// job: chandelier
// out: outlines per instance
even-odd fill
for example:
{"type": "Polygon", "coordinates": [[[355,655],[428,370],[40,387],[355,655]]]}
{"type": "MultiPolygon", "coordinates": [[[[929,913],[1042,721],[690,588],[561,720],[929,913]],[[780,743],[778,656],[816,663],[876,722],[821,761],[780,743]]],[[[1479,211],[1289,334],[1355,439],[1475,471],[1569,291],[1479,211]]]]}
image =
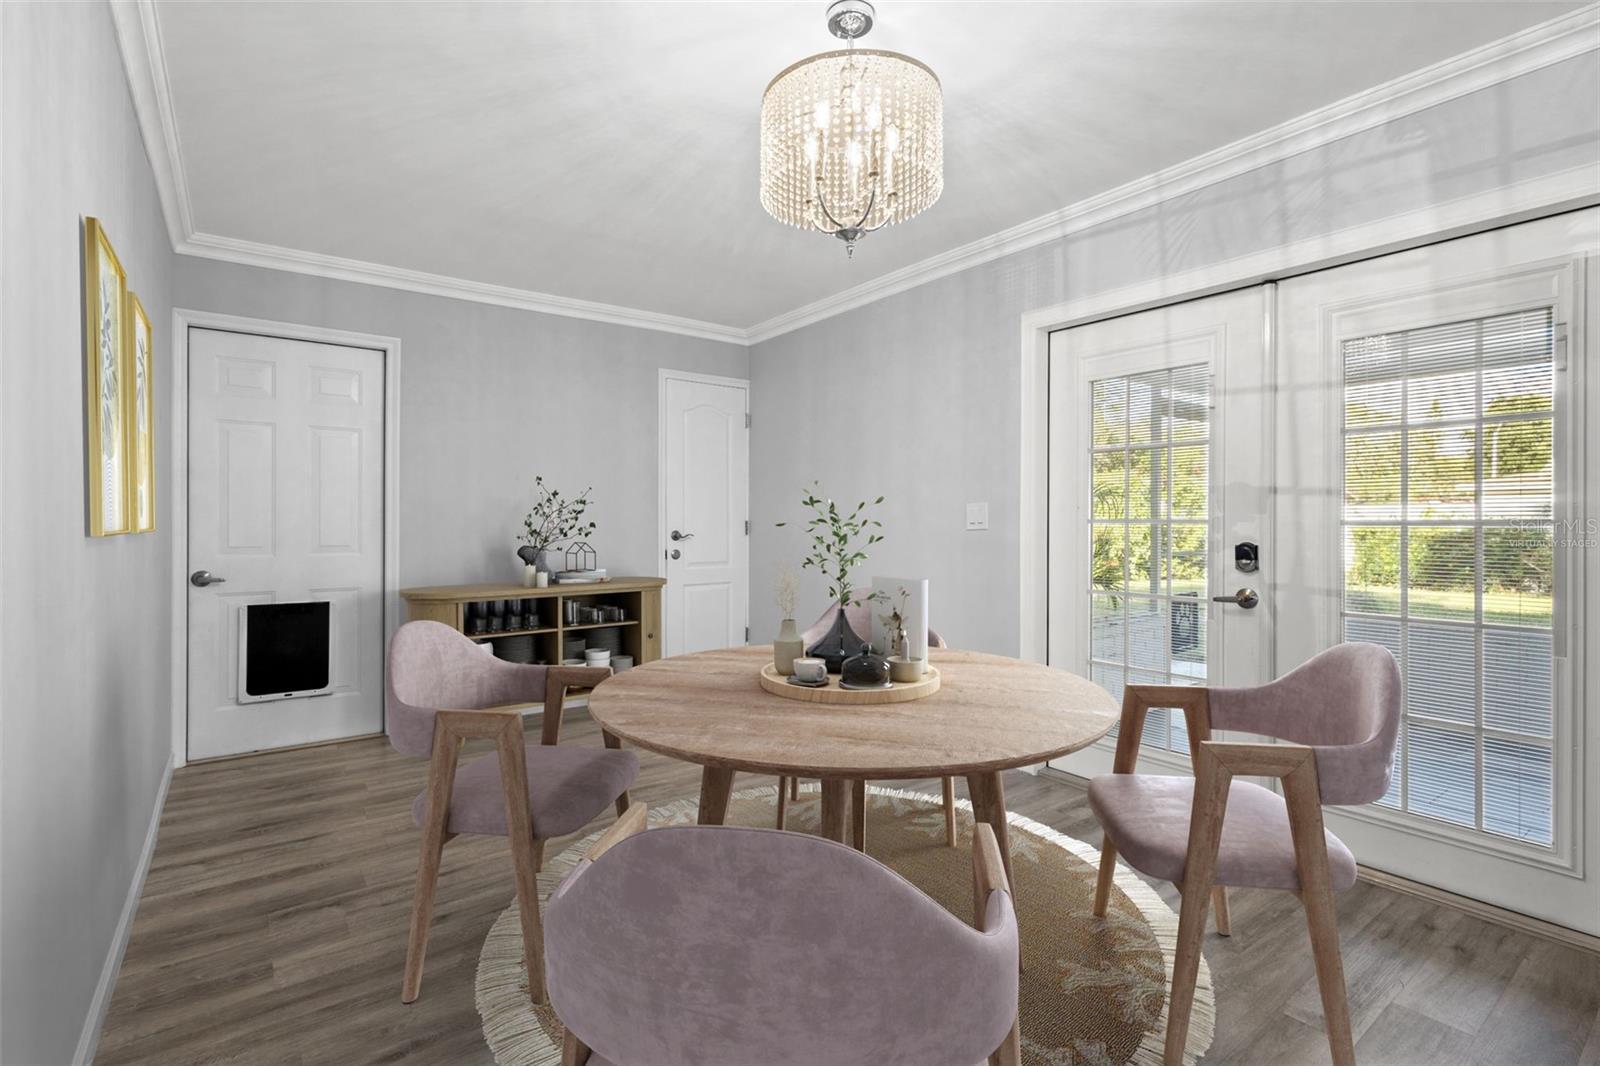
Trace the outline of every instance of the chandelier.
{"type": "Polygon", "coordinates": [[[902,54],[854,47],[873,28],[874,8],[864,0],[837,0],[827,9],[828,29],[848,47],[806,58],[781,72],[768,85],[763,96],[761,120],[760,200],[766,211],[781,222],[834,235],[844,242],[850,257],[859,238],[892,223],[906,221],[935,204],[942,190],[942,88],[936,75],[923,63],[902,54]]]}

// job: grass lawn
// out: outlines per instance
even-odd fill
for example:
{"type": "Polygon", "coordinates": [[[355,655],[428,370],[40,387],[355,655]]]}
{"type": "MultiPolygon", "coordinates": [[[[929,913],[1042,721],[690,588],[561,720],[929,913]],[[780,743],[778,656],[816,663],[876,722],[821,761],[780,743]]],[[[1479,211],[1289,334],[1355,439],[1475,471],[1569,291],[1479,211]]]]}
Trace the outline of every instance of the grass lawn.
{"type": "MultiPolygon", "coordinates": [[[[1485,590],[1483,598],[1484,623],[1549,628],[1552,620],[1552,597],[1497,590],[1485,590]]],[[[1469,622],[1474,616],[1474,595],[1471,589],[1446,590],[1412,589],[1409,594],[1409,613],[1411,618],[1441,618],[1469,622]]],[[[1346,589],[1346,604],[1349,609],[1364,613],[1399,614],[1399,590],[1392,587],[1353,587],[1346,589]]]]}

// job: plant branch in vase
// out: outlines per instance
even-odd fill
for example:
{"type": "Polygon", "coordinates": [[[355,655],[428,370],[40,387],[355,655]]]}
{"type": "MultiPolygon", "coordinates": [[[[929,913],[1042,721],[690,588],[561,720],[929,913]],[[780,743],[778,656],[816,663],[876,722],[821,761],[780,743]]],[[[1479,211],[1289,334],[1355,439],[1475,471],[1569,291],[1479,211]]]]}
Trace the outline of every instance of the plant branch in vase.
{"type": "Polygon", "coordinates": [[[798,579],[792,570],[786,567],[780,572],[775,589],[775,603],[782,616],[779,633],[774,642],[774,668],[779,675],[792,676],[794,669],[794,659],[804,654],[804,643],[800,636],[794,614],[798,593],[798,579]]]}
{"type": "Polygon", "coordinates": [[[884,497],[880,496],[870,503],[863,500],[849,510],[841,509],[834,501],[823,496],[820,484],[814,481],[800,502],[813,513],[804,527],[811,540],[811,549],[802,562],[802,569],[816,569],[827,583],[828,595],[838,608],[832,627],[824,637],[807,649],[807,654],[825,659],[830,673],[838,673],[844,660],[860,653],[867,643],[849,627],[845,607],[862,604],[862,599],[854,596],[852,572],[867,560],[867,549],[883,540],[882,523],[870,516],[868,508],[883,504],[884,497]]]}
{"type": "Polygon", "coordinates": [[[561,543],[592,535],[596,528],[596,522],[583,520],[590,501],[588,497],[591,487],[574,497],[564,496],[559,489],[551,489],[539,475],[535,480],[535,502],[524,519],[524,529],[518,538],[522,545],[516,553],[526,567],[532,567],[539,576],[535,581],[542,586],[548,582],[551,569],[547,553],[561,543]]]}

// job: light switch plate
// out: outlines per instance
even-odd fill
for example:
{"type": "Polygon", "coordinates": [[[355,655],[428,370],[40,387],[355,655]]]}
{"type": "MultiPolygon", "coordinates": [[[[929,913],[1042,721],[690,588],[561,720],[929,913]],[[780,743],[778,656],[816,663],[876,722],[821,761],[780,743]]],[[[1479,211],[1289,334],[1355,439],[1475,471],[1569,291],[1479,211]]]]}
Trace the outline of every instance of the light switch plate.
{"type": "Polygon", "coordinates": [[[983,531],[989,529],[988,503],[984,502],[966,504],[966,520],[965,529],[969,531],[983,531]]]}

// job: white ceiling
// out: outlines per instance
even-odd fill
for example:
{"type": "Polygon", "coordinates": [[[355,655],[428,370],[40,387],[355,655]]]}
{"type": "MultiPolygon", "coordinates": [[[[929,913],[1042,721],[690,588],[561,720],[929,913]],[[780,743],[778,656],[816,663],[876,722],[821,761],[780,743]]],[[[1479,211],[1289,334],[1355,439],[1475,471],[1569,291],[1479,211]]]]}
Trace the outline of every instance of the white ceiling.
{"type": "Polygon", "coordinates": [[[756,202],[758,108],[764,84],[787,63],[835,44],[823,25],[824,3],[161,3],[156,7],[192,224],[197,232],[743,328],[1028,220],[1580,6],[1541,2],[1375,3],[917,3],[882,0],[870,45],[914,54],[940,74],[945,90],[946,185],[941,201],[916,220],[869,236],[849,263],[840,242],[779,225],[756,202]]]}

